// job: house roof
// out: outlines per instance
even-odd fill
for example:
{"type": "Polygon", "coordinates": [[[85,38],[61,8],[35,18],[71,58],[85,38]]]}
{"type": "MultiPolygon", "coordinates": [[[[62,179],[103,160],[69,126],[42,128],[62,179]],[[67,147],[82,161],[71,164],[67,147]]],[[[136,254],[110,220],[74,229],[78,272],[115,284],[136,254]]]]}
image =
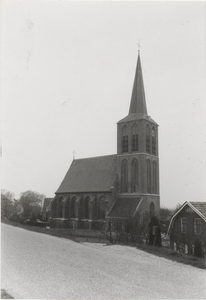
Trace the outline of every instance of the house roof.
{"type": "Polygon", "coordinates": [[[172,217],[170,221],[170,223],[168,229],[168,234],[169,234],[172,224],[176,216],[183,210],[185,206],[188,206],[195,212],[206,222],[206,202],[188,202],[186,201],[177,211],[172,217]]]}
{"type": "Polygon", "coordinates": [[[68,193],[89,192],[104,192],[108,191],[111,192],[111,188],[115,182],[116,176],[116,161],[117,155],[107,155],[109,156],[104,156],[73,160],[73,161],[61,184],[56,192],[57,193],[68,193]]]}
{"type": "Polygon", "coordinates": [[[135,213],[138,209],[141,203],[142,197],[131,198],[127,197],[122,198],[123,197],[121,197],[117,198],[109,213],[107,215],[108,218],[128,218],[134,216],[135,213]]]}
{"type": "Polygon", "coordinates": [[[206,220],[206,202],[188,202],[196,209],[197,209],[200,214],[202,214],[202,216],[204,216],[206,220]]]}
{"type": "Polygon", "coordinates": [[[49,207],[50,203],[53,198],[44,198],[42,210],[43,212],[46,211],[46,208],[49,207]]]}

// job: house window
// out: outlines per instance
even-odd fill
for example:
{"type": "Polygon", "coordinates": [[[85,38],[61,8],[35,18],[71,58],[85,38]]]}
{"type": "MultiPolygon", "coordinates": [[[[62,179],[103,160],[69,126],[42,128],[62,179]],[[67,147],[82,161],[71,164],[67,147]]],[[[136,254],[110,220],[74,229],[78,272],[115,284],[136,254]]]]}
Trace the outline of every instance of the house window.
{"type": "Polygon", "coordinates": [[[187,219],[185,218],[181,218],[181,233],[187,233],[187,219]]]}
{"type": "Polygon", "coordinates": [[[134,152],[138,151],[138,128],[136,124],[134,124],[132,128],[132,152],[134,152]]]}
{"type": "Polygon", "coordinates": [[[194,221],[194,230],[195,234],[201,234],[202,230],[201,225],[201,218],[195,218],[194,221]]]}
{"type": "Polygon", "coordinates": [[[150,129],[148,124],[146,127],[146,152],[149,153],[150,153],[150,129]]]}
{"type": "Polygon", "coordinates": [[[128,130],[127,126],[124,126],[122,130],[122,153],[127,153],[128,151],[128,130]]]}
{"type": "Polygon", "coordinates": [[[121,164],[121,192],[128,192],[128,163],[126,159],[124,159],[121,164]]]}

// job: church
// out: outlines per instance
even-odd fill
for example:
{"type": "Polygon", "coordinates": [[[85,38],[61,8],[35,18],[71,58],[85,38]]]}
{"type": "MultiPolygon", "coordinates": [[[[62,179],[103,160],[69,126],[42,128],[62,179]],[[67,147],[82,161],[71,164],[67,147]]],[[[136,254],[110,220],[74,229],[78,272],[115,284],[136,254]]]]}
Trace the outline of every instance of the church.
{"type": "Polygon", "coordinates": [[[133,86],[128,115],[117,123],[117,154],[73,160],[69,169],[50,203],[51,209],[49,221],[50,228],[84,229],[93,230],[99,229],[103,221],[114,220],[122,220],[143,212],[147,213],[151,216],[159,216],[160,205],[159,186],[159,168],[158,145],[158,124],[148,115],[147,110],[143,79],[140,56],[139,50],[133,86]]]}

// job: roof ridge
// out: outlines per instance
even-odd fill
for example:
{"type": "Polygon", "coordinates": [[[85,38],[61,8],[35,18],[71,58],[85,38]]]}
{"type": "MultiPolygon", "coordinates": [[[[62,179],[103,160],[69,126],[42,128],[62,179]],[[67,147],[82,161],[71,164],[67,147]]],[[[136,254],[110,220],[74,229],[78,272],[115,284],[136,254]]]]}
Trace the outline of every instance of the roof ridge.
{"type": "Polygon", "coordinates": [[[197,203],[204,204],[202,203],[206,204],[206,201],[188,201],[191,203],[197,203]]]}
{"type": "Polygon", "coordinates": [[[109,155],[104,155],[89,157],[74,159],[73,161],[85,160],[90,159],[94,159],[103,157],[107,157],[111,156],[109,157],[113,156],[117,156],[117,154],[113,154],[109,155]]]}

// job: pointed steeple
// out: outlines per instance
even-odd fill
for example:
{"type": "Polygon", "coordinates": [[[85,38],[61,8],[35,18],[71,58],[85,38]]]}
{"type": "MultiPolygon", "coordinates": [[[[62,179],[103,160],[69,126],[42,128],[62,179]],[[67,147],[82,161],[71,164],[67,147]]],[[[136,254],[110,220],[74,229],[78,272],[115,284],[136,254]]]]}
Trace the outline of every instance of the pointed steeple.
{"type": "Polygon", "coordinates": [[[133,87],[130,105],[129,114],[129,115],[135,113],[143,114],[147,115],[147,110],[145,96],[144,88],[142,71],[140,57],[140,52],[138,49],[138,56],[136,70],[133,87]]]}

